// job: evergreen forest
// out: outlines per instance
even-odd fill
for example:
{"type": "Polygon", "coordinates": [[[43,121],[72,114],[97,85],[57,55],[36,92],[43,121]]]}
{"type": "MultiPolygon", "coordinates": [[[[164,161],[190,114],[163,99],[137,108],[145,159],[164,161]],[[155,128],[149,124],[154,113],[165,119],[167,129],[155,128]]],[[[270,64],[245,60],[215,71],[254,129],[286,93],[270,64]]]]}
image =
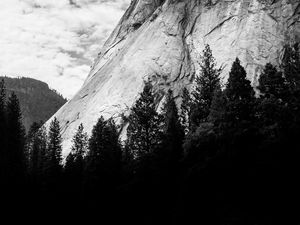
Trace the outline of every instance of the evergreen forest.
{"type": "Polygon", "coordinates": [[[34,123],[27,134],[22,123],[22,117],[18,97],[13,93],[7,96],[5,81],[0,82],[0,187],[2,202],[6,209],[2,213],[11,213],[16,217],[22,213],[32,220],[36,220],[42,224],[50,221],[61,221],[60,216],[68,222],[79,220],[83,220],[85,224],[93,223],[102,224],[172,224],[239,225],[300,224],[300,145],[297,139],[300,135],[300,44],[286,46],[284,56],[280,65],[266,64],[259,79],[258,86],[253,88],[238,57],[233,63],[226,83],[221,83],[220,70],[208,44],[200,55],[200,72],[195,78],[191,89],[183,89],[181,98],[175,98],[173,92],[169,90],[160,109],[157,108],[157,99],[150,81],[145,81],[144,89],[130,111],[130,115],[123,119],[127,125],[126,141],[121,142],[119,138],[121,128],[113,120],[100,117],[94,126],[90,137],[85,131],[83,123],[79,126],[73,138],[70,153],[65,159],[62,155],[62,131],[59,121],[54,117],[47,130],[42,124],[34,123]]]}

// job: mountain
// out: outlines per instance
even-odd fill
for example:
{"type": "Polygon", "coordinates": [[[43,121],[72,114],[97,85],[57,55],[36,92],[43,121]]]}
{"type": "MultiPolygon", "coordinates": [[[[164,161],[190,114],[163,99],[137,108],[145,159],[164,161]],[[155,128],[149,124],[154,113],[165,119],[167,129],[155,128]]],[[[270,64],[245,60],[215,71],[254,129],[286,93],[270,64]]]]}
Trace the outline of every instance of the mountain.
{"type": "Polygon", "coordinates": [[[0,79],[4,79],[8,97],[14,91],[19,100],[23,116],[23,122],[27,132],[33,122],[47,121],[62,105],[66,103],[66,99],[64,98],[54,90],[50,89],[47,84],[38,80],[33,79],[29,78],[18,78],[0,77],[0,79]]]}
{"type": "Polygon", "coordinates": [[[246,68],[250,81],[255,86],[262,67],[268,62],[278,64],[283,56],[285,44],[300,41],[300,5],[299,0],[198,0],[132,0],[131,4],[117,26],[103,46],[85,82],[76,95],[55,114],[63,127],[64,153],[68,153],[72,137],[79,124],[83,123],[89,133],[101,114],[106,118],[113,117],[121,123],[120,114],[127,113],[143,88],[143,80],[150,78],[154,85],[157,96],[158,102],[162,99],[167,89],[172,89],[175,95],[180,95],[183,87],[188,86],[198,72],[197,62],[205,44],[209,44],[218,63],[223,69],[222,75],[225,81],[232,63],[236,57],[240,58],[242,65],[246,68]]]}

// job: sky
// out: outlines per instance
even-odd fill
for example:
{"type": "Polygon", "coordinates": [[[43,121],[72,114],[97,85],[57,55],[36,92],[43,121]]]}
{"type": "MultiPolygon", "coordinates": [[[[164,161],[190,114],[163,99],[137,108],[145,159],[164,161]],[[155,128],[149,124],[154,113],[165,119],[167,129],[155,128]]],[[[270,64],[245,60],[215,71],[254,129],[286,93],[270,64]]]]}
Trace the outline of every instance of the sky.
{"type": "Polygon", "coordinates": [[[31,77],[46,82],[51,88],[55,89],[65,97],[69,99],[79,90],[89,72],[90,67],[101,48],[104,42],[117,24],[130,2],[130,0],[0,0],[0,75],[12,77],[31,77]]]}

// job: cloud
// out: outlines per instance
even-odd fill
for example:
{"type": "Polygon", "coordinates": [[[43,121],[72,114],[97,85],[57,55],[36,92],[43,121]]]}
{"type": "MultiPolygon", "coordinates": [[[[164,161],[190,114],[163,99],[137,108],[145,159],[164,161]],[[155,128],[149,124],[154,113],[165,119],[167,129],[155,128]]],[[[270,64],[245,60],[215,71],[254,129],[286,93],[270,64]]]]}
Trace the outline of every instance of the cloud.
{"type": "Polygon", "coordinates": [[[122,15],[130,0],[24,0],[0,0],[0,74],[11,76],[25,76],[35,78],[47,82],[50,86],[69,98],[79,89],[87,75],[94,58],[95,58],[106,38],[115,26],[122,15]]]}

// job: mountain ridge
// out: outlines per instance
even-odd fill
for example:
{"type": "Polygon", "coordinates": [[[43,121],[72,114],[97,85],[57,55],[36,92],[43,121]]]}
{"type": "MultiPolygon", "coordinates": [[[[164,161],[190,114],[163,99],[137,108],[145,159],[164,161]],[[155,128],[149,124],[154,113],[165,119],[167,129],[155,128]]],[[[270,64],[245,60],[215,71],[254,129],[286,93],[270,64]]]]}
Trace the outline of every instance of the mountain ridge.
{"type": "Polygon", "coordinates": [[[209,44],[219,66],[223,67],[222,76],[226,82],[231,64],[238,56],[247,72],[249,80],[256,86],[261,69],[268,62],[278,65],[284,53],[283,49],[286,44],[300,41],[300,3],[295,0],[261,1],[254,0],[212,1],[200,1],[196,0],[184,1],[167,0],[163,1],[133,0],[121,20],[104,45],[93,65],[89,74],[82,87],[73,98],[54,115],[61,121],[64,150],[64,155],[68,153],[72,137],[79,124],[83,123],[89,134],[101,114],[106,118],[113,117],[120,123],[122,114],[128,114],[130,108],[134,103],[142,89],[144,80],[150,78],[153,84],[157,99],[161,100],[168,89],[172,89],[175,97],[181,95],[183,87],[189,87],[196,74],[200,74],[197,62],[205,45],[209,44]]]}
{"type": "Polygon", "coordinates": [[[26,131],[28,131],[33,122],[44,122],[48,120],[66,101],[62,96],[53,89],[50,89],[47,83],[35,79],[24,77],[14,78],[8,77],[4,77],[0,76],[0,80],[4,80],[7,92],[7,98],[13,92],[16,94],[19,100],[24,124],[26,131]]]}

